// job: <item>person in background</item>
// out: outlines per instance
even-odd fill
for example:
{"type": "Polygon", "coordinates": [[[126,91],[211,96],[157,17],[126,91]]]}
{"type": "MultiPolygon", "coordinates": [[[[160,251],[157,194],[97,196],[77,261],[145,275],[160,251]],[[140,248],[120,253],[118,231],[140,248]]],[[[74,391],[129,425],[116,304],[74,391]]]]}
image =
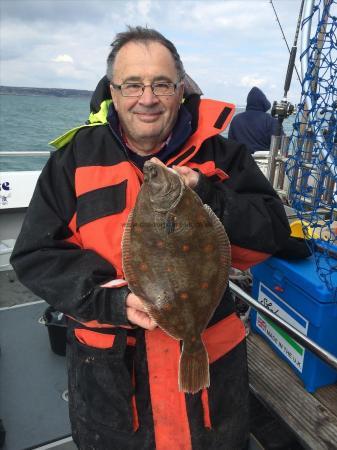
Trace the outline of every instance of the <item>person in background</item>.
{"type": "Polygon", "coordinates": [[[11,260],[20,281],[55,308],[68,316],[67,359],[69,383],[69,408],[73,439],[80,450],[223,450],[247,448],[249,439],[249,390],[244,326],[234,312],[234,303],[228,288],[213,316],[203,337],[210,360],[210,387],[192,395],[178,391],[179,342],[165,334],[147,314],[141,300],[130,291],[124,278],[121,257],[121,244],[124,226],[134,205],[142,183],[144,162],[154,156],[167,166],[175,168],[182,178],[216,214],[222,222],[230,239],[233,266],[243,269],[264,260],[281,248],[290,231],[282,203],[245,148],[221,136],[233,112],[233,105],[224,102],[200,99],[200,92],[186,75],[179,55],[174,45],[156,30],[139,27],[130,28],[115,37],[107,61],[107,77],[101,80],[91,102],[92,109],[88,124],[54,142],[60,147],[50,158],[40,176],[11,260]]]}
{"type": "Polygon", "coordinates": [[[231,122],[228,135],[228,138],[245,145],[250,153],[269,150],[271,141],[271,136],[276,133],[277,123],[277,119],[272,117],[267,111],[270,109],[271,105],[264,93],[257,87],[253,87],[248,94],[247,99],[246,111],[235,115],[231,122]]]}

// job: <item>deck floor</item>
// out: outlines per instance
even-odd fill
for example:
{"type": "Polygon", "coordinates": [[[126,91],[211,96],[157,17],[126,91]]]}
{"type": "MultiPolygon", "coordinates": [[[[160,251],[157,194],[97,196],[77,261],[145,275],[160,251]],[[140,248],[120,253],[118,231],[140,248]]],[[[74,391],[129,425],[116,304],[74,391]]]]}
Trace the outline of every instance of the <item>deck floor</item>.
{"type": "Polygon", "coordinates": [[[315,393],[311,394],[304,389],[302,381],[298,378],[286,362],[281,359],[259,335],[251,333],[248,339],[248,356],[250,383],[252,392],[291,429],[304,448],[315,450],[330,450],[337,449],[337,384],[320,388],[315,393]]]}
{"type": "Polygon", "coordinates": [[[68,405],[65,394],[67,390],[67,378],[65,358],[52,352],[49,343],[48,332],[44,324],[39,323],[39,319],[43,314],[47,306],[44,301],[32,304],[24,304],[10,308],[0,310],[0,340],[1,344],[0,367],[0,416],[6,431],[6,438],[4,450],[17,450],[26,449],[70,435],[70,427],[68,415],[68,405]]]}
{"type": "Polygon", "coordinates": [[[0,308],[6,307],[10,307],[16,305],[32,302],[40,301],[42,299],[35,295],[29,290],[22,285],[18,280],[14,271],[10,270],[11,271],[0,271],[0,308]]]}

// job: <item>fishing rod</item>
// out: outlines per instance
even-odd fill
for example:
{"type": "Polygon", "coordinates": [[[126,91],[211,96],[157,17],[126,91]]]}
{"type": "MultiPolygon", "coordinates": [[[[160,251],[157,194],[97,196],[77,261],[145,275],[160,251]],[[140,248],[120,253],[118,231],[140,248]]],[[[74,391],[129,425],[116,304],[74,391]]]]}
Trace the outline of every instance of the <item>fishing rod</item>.
{"type": "MultiPolygon", "coordinates": [[[[304,5],[305,0],[302,0],[301,3],[299,15],[295,34],[294,41],[290,54],[287,70],[284,86],[284,93],[283,98],[280,102],[274,101],[271,113],[274,118],[275,116],[278,120],[278,126],[274,137],[280,137],[282,134],[282,124],[285,118],[289,117],[293,113],[294,109],[294,105],[290,103],[287,99],[287,97],[291,82],[294,69],[297,50],[297,44],[301,22],[304,5]]],[[[276,147],[279,142],[275,142],[276,147]]],[[[273,7],[272,0],[271,2],[273,7]]]]}
{"type": "Polygon", "coordinates": [[[284,97],[286,97],[290,87],[293,72],[295,65],[295,61],[297,50],[297,42],[299,34],[302,17],[304,5],[305,0],[302,0],[298,19],[297,24],[294,40],[294,41],[290,54],[286,77],[284,88],[284,97]]]}
{"type": "MultiPolygon", "coordinates": [[[[289,53],[290,55],[291,51],[287,40],[285,35],[280,21],[276,10],[272,0],[270,0],[270,3],[272,7],[278,24],[282,35],[287,47],[289,53]]],[[[295,64],[294,67],[294,68],[296,72],[299,82],[302,83],[302,81],[297,68],[295,64]]]]}

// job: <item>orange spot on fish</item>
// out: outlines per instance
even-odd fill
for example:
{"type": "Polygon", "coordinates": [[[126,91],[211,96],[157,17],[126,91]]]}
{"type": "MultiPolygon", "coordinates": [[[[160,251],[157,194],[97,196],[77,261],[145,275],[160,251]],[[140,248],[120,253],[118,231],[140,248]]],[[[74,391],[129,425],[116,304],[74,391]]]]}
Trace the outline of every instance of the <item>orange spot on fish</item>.
{"type": "Polygon", "coordinates": [[[209,253],[213,252],[214,248],[214,245],[212,244],[206,244],[205,246],[204,244],[203,250],[205,253],[209,253]]]}
{"type": "Polygon", "coordinates": [[[145,272],[148,271],[148,265],[145,263],[141,263],[139,267],[141,271],[145,272]]]}
{"type": "Polygon", "coordinates": [[[166,272],[170,273],[173,272],[173,268],[170,266],[169,265],[166,269],[166,272]]]}
{"type": "Polygon", "coordinates": [[[205,222],[207,222],[205,217],[202,215],[198,215],[196,219],[196,221],[199,225],[203,225],[207,223],[205,222]]]}
{"type": "Polygon", "coordinates": [[[209,285],[209,283],[205,282],[204,282],[200,284],[201,289],[208,289],[209,285]]]}
{"type": "Polygon", "coordinates": [[[188,244],[184,244],[182,247],[182,251],[184,252],[188,252],[190,250],[190,246],[188,244]]]}
{"type": "Polygon", "coordinates": [[[164,241],[160,240],[156,242],[156,246],[159,248],[163,248],[164,246],[164,241]]]}
{"type": "Polygon", "coordinates": [[[167,311],[171,311],[172,309],[172,305],[168,303],[169,304],[165,304],[163,307],[164,310],[167,311]]]}
{"type": "Polygon", "coordinates": [[[186,292],[181,292],[179,296],[181,300],[185,300],[189,298],[189,294],[186,292]]]}

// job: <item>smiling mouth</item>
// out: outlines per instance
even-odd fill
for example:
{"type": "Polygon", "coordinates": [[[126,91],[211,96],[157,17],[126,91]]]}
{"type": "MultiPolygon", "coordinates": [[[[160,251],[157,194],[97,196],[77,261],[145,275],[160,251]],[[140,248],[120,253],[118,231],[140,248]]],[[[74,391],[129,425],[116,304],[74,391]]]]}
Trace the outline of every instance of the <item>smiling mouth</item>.
{"type": "Polygon", "coordinates": [[[142,113],[138,112],[134,114],[142,121],[147,122],[151,122],[157,120],[162,113],[163,112],[147,113],[142,113]]]}

